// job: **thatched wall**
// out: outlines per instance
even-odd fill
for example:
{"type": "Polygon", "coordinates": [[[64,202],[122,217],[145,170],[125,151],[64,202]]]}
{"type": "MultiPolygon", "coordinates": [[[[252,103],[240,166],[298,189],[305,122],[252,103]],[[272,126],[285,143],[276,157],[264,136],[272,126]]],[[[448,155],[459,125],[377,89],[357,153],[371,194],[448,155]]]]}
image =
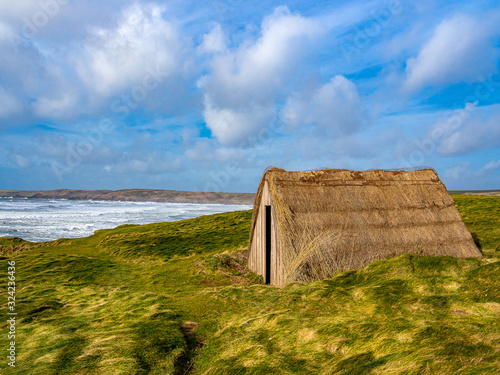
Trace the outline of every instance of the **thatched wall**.
{"type": "MultiPolygon", "coordinates": [[[[328,277],[339,270],[360,268],[374,260],[409,252],[425,255],[448,255],[458,257],[477,257],[481,255],[445,187],[435,172],[429,169],[411,172],[377,170],[364,172],[344,170],[326,170],[307,172],[288,172],[278,169],[271,169],[264,174],[256,197],[252,222],[249,259],[255,258],[262,249],[253,241],[257,234],[256,227],[265,184],[269,191],[270,199],[274,212],[277,240],[274,250],[278,258],[273,267],[278,275],[272,283],[281,286],[294,281],[308,281],[328,277]]],[[[249,262],[250,268],[259,273],[257,269],[249,262]]]]}

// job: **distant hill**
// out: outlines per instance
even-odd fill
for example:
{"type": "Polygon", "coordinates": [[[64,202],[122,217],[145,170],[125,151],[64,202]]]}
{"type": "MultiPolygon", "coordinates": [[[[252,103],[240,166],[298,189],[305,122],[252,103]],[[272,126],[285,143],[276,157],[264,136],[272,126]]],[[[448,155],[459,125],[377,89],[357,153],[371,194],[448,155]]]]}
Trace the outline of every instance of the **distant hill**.
{"type": "Polygon", "coordinates": [[[125,201],[175,202],[176,203],[202,203],[225,204],[253,204],[256,194],[240,193],[197,192],[166,190],[136,189],[112,190],[83,190],[61,189],[59,190],[22,191],[10,190],[0,190],[0,197],[27,198],[52,199],[86,200],[125,201]]]}
{"type": "Polygon", "coordinates": [[[483,195],[496,196],[500,196],[500,190],[450,190],[449,193],[452,194],[472,195],[483,195]]]}

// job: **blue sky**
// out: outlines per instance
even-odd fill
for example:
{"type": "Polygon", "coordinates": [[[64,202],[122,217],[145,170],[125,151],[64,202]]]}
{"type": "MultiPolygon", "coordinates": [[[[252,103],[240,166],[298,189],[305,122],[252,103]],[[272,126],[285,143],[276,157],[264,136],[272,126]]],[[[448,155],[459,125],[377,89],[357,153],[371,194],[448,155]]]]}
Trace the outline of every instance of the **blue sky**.
{"type": "Polygon", "coordinates": [[[66,0],[20,0],[0,3],[0,189],[99,189],[152,188],[203,191],[255,192],[264,169],[273,166],[294,170],[345,168],[358,170],[433,167],[449,189],[500,189],[500,7],[489,1],[270,1],[247,2],[240,0],[201,1],[181,0],[151,2],[120,0],[73,2],[66,0]]]}

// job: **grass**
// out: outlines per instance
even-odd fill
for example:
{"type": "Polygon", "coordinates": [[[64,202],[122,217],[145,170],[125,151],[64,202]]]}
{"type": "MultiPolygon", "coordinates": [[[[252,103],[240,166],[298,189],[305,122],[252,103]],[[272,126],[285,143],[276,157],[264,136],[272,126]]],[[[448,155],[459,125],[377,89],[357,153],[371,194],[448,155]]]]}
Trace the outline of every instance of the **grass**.
{"type": "Polygon", "coordinates": [[[479,196],[453,195],[456,205],[465,223],[480,246],[487,249],[496,249],[500,251],[500,206],[498,197],[490,196],[479,196]]]}
{"type": "MultiPolygon", "coordinates": [[[[242,253],[248,243],[251,212],[247,211],[207,216],[186,221],[138,226],[130,225],[97,232],[91,237],[34,244],[17,239],[0,239],[2,267],[2,314],[6,316],[6,286],[7,260],[16,260],[17,360],[15,369],[9,368],[5,356],[0,361],[0,367],[5,374],[302,374],[493,374],[500,369],[500,198],[458,195],[454,198],[468,228],[475,234],[485,256],[481,259],[459,259],[448,257],[426,257],[410,254],[375,262],[360,270],[338,273],[332,278],[308,284],[292,284],[280,289],[259,284],[260,278],[245,269],[242,253]]],[[[0,348],[8,349],[7,322],[1,323],[0,348]]]]}

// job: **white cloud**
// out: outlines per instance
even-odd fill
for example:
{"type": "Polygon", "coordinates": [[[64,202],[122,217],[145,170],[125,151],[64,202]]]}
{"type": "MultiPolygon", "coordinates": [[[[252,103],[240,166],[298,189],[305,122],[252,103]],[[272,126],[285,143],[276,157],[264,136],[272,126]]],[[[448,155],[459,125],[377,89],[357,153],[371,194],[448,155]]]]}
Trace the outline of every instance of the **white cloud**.
{"type": "Polygon", "coordinates": [[[234,108],[227,107],[223,108],[219,108],[215,107],[210,103],[210,99],[206,99],[203,114],[208,127],[210,128],[214,136],[223,144],[234,145],[247,139],[250,135],[254,134],[256,129],[260,129],[271,120],[275,112],[274,106],[270,105],[266,106],[254,106],[250,105],[246,107],[234,108]]]}
{"type": "Polygon", "coordinates": [[[244,154],[237,149],[228,147],[219,147],[214,140],[204,139],[203,140],[199,140],[193,145],[186,149],[185,153],[186,159],[190,161],[206,163],[207,162],[219,162],[223,163],[241,161],[245,159],[244,154]]]}
{"type": "MultiPolygon", "coordinates": [[[[126,161],[120,162],[117,167],[118,172],[123,173],[129,173],[131,172],[143,174],[151,174],[153,175],[166,173],[177,172],[182,169],[182,161],[178,158],[171,158],[167,155],[159,152],[154,151],[140,157],[136,155],[129,155],[133,157],[126,161]]],[[[124,158],[128,158],[126,154],[124,158]]]]}
{"type": "Polygon", "coordinates": [[[293,74],[302,56],[306,53],[312,38],[321,32],[321,28],[312,21],[299,15],[294,15],[285,7],[278,7],[273,14],[265,18],[262,23],[260,36],[257,40],[243,42],[236,49],[214,56],[210,74],[199,80],[198,85],[205,92],[204,113],[206,124],[221,143],[229,145],[237,144],[266,126],[275,114],[275,100],[285,95],[282,91],[293,78],[293,74]]]}
{"type": "Polygon", "coordinates": [[[443,181],[450,189],[465,190],[479,190],[498,189],[500,181],[500,175],[496,172],[500,167],[500,161],[495,162],[490,162],[481,168],[476,164],[472,164],[468,162],[459,163],[445,170],[442,176],[443,181]]]}
{"type": "Polygon", "coordinates": [[[336,132],[341,134],[351,133],[358,130],[361,122],[360,109],[360,99],[355,84],[351,81],[342,76],[337,75],[328,82],[310,94],[305,95],[301,94],[293,96],[288,99],[283,112],[285,118],[292,128],[296,128],[302,125],[313,124],[317,126],[317,129],[320,134],[330,135],[336,132]]]}
{"type": "Polygon", "coordinates": [[[500,169],[500,160],[496,161],[491,161],[485,165],[484,166],[482,169],[484,171],[490,172],[493,171],[500,169]]]}
{"type": "Polygon", "coordinates": [[[8,41],[11,40],[12,36],[12,31],[11,27],[1,22],[0,23],[0,42],[4,41],[8,41]]]}
{"type": "MultiPolygon", "coordinates": [[[[42,6],[44,2],[37,0],[17,0],[15,1],[4,1],[0,2],[0,15],[6,17],[12,17],[19,18],[33,16],[37,12],[43,11],[42,6]]],[[[52,0],[58,4],[61,3],[56,0],[52,0]]]]}
{"type": "Polygon", "coordinates": [[[449,179],[457,181],[463,179],[464,174],[469,174],[469,169],[470,163],[461,163],[449,169],[448,169],[443,173],[443,177],[449,179]]]}
{"type": "Polygon", "coordinates": [[[20,101],[13,96],[0,86],[0,118],[6,118],[12,115],[20,112],[22,108],[20,101]]]}
{"type": "Polygon", "coordinates": [[[435,30],[433,35],[422,48],[417,57],[408,59],[407,62],[405,88],[411,91],[417,91],[426,86],[439,86],[461,82],[478,82],[481,75],[487,75],[495,71],[498,57],[498,48],[495,48],[490,38],[500,31],[497,22],[486,16],[477,19],[463,15],[459,15],[442,21],[435,30]]]}
{"type": "Polygon", "coordinates": [[[202,43],[198,48],[198,52],[204,53],[225,52],[227,43],[226,37],[222,29],[220,24],[215,24],[211,31],[207,34],[203,35],[203,39],[202,43]]]}
{"type": "Polygon", "coordinates": [[[32,163],[31,158],[25,156],[20,154],[16,154],[14,153],[9,155],[10,160],[18,167],[23,168],[28,168],[32,166],[32,163]]]}
{"type": "Polygon", "coordinates": [[[77,93],[67,88],[65,88],[63,95],[52,96],[46,97],[40,97],[34,105],[34,109],[37,116],[48,118],[63,118],[69,116],[73,116],[76,114],[75,109],[78,103],[78,98],[77,93]]]}
{"type": "Polygon", "coordinates": [[[123,11],[121,18],[115,28],[103,29],[95,29],[92,33],[92,37],[87,40],[84,49],[84,56],[76,62],[77,71],[83,82],[90,88],[103,95],[108,96],[133,84],[140,84],[148,73],[148,69],[160,70],[163,76],[171,75],[178,69],[182,58],[182,44],[176,29],[173,25],[162,18],[162,9],[154,5],[144,5],[136,4],[123,11]]]}
{"type": "Polygon", "coordinates": [[[201,162],[213,160],[213,148],[208,142],[198,141],[193,145],[185,150],[186,159],[190,161],[201,162]]]}
{"type": "MultiPolygon", "coordinates": [[[[440,135],[437,150],[441,155],[457,155],[466,154],[478,150],[497,148],[500,143],[500,105],[495,105],[473,108],[470,113],[460,121],[460,117],[457,116],[456,126],[449,126],[443,125],[442,130],[437,132],[440,135]]],[[[431,137],[436,134],[439,124],[431,131],[431,137]]],[[[451,120],[443,122],[451,125],[455,122],[451,120]]],[[[443,123],[442,120],[438,123],[443,123]]]]}

